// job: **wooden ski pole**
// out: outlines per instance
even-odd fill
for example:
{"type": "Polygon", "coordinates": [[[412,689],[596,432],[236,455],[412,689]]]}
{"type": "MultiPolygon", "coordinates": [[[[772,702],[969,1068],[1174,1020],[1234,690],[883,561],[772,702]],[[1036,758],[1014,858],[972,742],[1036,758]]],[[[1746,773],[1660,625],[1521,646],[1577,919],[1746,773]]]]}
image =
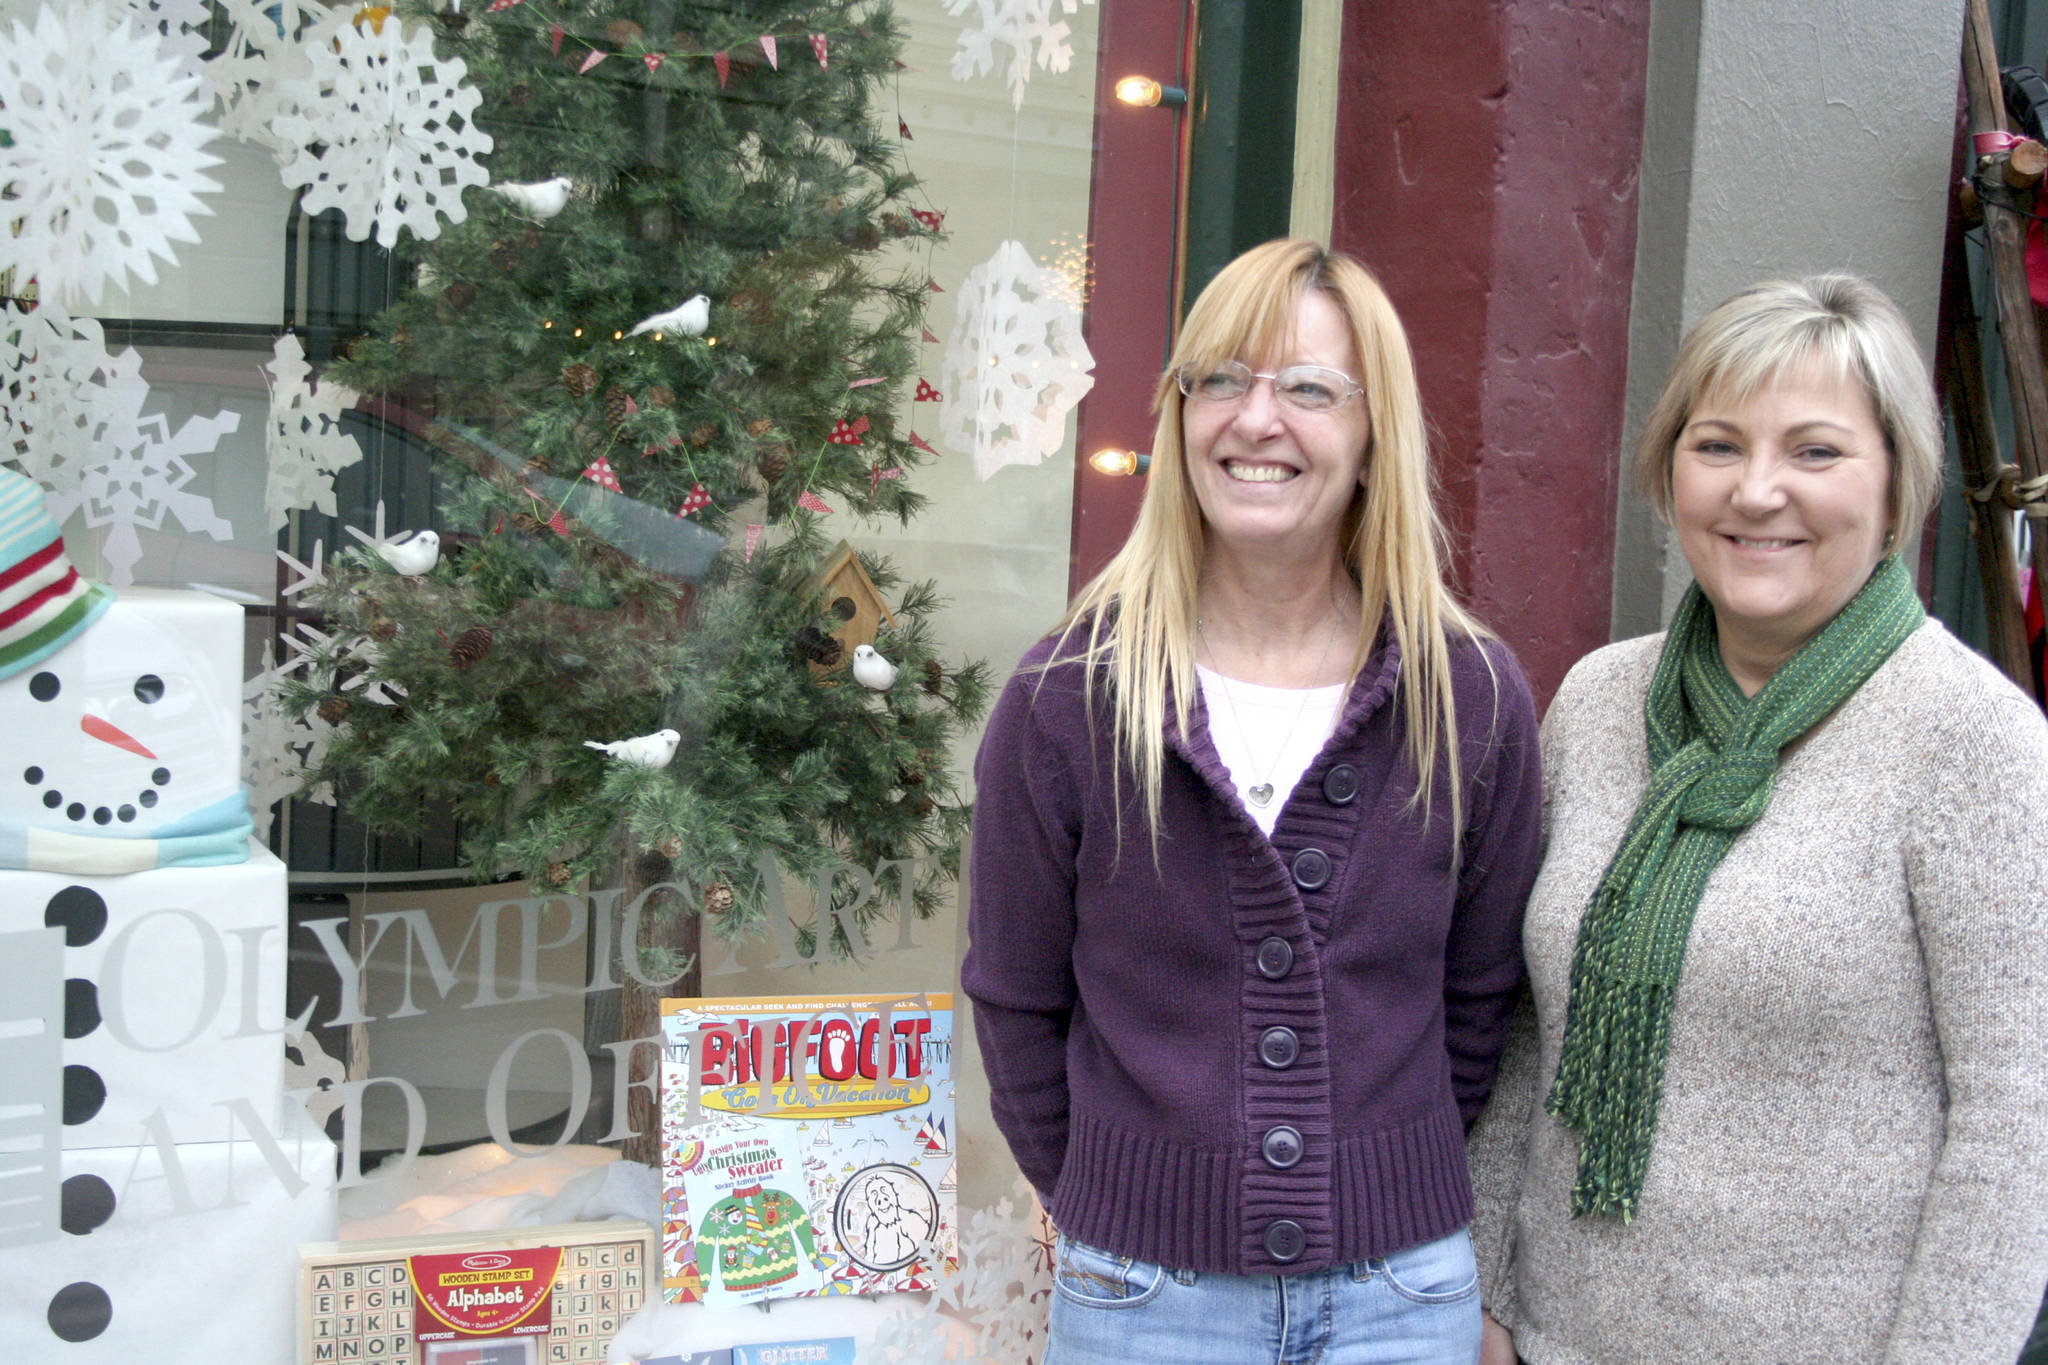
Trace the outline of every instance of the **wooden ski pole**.
{"type": "MultiPolygon", "coordinates": [[[[2024,482],[2037,487],[2048,471],[2048,375],[2044,375],[2040,335],[2032,305],[2024,258],[2031,190],[2015,190],[2004,178],[2009,157],[2003,150],[1979,153],[1974,179],[1984,208],[1986,237],[1990,245],[1992,290],[2010,390],[2015,432],[2015,452],[2024,482]]],[[[1968,0],[1963,49],[1963,72],[1973,136],[2007,131],[1999,72],[1985,0],[1968,0]]],[[[2030,555],[2036,582],[2048,588],[2048,499],[2020,498],[2032,529],[2030,555]]]]}

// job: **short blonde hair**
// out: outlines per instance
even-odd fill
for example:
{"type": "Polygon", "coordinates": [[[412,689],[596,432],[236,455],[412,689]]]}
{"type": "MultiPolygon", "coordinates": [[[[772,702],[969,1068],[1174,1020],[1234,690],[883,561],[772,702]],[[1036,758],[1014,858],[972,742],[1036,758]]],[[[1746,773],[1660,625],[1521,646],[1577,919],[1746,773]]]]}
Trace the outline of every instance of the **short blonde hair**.
{"type": "Polygon", "coordinates": [[[1901,313],[1887,296],[1859,276],[1831,272],[1798,280],[1769,281],[1746,288],[1707,313],[1686,335],[1666,385],[1650,413],[1634,454],[1634,473],[1640,489],[1668,523],[1673,507],[1673,461],[1678,439],[1699,401],[1717,391],[1739,401],[1767,386],[1792,367],[1810,363],[1840,382],[1856,382],[1868,399],[1888,446],[1891,528],[1896,532],[1919,524],[1939,492],[1944,446],[1938,409],[1927,366],[1901,313]]]}
{"type": "MultiPolygon", "coordinates": [[[[1086,637],[1085,659],[1108,668],[1118,750],[1137,776],[1155,841],[1163,763],[1162,732],[1168,695],[1183,730],[1199,685],[1193,668],[1196,606],[1206,535],[1181,443],[1183,397],[1174,378],[1180,367],[1234,359],[1258,364],[1291,339],[1300,300],[1311,289],[1326,295],[1345,319],[1359,361],[1370,423],[1364,481],[1345,514],[1342,543],[1345,562],[1361,587],[1362,608],[1355,632],[1352,672],[1365,665],[1384,621],[1402,652],[1401,686],[1409,750],[1419,776],[1417,797],[1427,811],[1439,751],[1458,752],[1448,636],[1483,637],[1486,633],[1449,593],[1442,579],[1442,529],[1434,508],[1425,427],[1411,353],[1401,322],[1377,280],[1358,261],[1309,241],[1284,239],[1265,243],[1236,258],[1203,290],[1190,312],[1155,392],[1156,424],[1149,481],[1133,530],[1119,553],[1077,596],[1059,630],[1063,642],[1078,631],[1086,637]]],[[[1462,823],[1461,796],[1452,782],[1453,830],[1462,823]]]]}

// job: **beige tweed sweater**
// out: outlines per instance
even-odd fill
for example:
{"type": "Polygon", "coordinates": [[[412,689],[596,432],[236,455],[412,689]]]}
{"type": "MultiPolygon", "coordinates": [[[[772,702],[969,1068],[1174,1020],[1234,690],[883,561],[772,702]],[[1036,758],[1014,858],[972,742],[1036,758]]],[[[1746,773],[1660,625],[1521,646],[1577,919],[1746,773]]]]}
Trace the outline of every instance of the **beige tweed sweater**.
{"type": "Polygon", "coordinates": [[[1659,1365],[1664,1362],[1888,1362],[1892,1365],[2012,1365],[2048,1282],[2048,723],[1986,663],[1930,620],[1852,698],[1781,761],[1773,801],[1712,874],[1692,928],[1676,1000],[1658,1132],[1635,1221],[1568,1216],[1577,1138],[1541,1109],[1558,1061],[1577,923],[1648,779],[1642,707],[1663,637],[1630,640],[1598,651],[1572,669],[1544,721],[1546,857],[1529,906],[1524,936],[1534,1003],[1512,1038],[1492,1104],[1469,1144],[1479,1204],[1474,1226],[1487,1302],[1531,1365],[1659,1365]]]}

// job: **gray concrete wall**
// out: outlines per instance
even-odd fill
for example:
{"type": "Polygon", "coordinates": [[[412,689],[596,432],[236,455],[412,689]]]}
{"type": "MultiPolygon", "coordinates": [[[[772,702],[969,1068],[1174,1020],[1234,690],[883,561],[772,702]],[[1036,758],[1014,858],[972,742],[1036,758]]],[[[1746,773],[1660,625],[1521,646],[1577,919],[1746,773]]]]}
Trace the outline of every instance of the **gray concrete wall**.
{"type": "MultiPolygon", "coordinates": [[[[1844,268],[1865,275],[1900,303],[1931,359],[1936,316],[1963,6],[1958,0],[1657,0],[1652,16],[1639,225],[1630,332],[1625,438],[1630,448],[1670,366],[1683,330],[1735,290],[1758,280],[1844,268]]],[[[1619,639],[1661,628],[1691,577],[1666,532],[1624,480],[1617,507],[1612,634],[1619,639]]]]}

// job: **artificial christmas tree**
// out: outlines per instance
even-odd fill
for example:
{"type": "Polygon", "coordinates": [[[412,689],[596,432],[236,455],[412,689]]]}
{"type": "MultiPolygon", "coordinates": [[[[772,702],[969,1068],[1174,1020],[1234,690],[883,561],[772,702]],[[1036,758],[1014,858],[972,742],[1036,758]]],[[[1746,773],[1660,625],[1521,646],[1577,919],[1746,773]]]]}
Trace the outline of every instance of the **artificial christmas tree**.
{"type": "MultiPolygon", "coordinates": [[[[911,519],[923,505],[904,473],[931,453],[895,415],[904,384],[918,374],[929,279],[916,249],[937,239],[918,219],[897,138],[879,133],[872,102],[897,65],[900,37],[887,4],[833,0],[604,0],[573,5],[499,0],[455,25],[399,7],[391,18],[477,91],[465,146],[488,140],[489,187],[470,187],[430,241],[400,233],[394,255],[415,284],[327,374],[424,439],[453,491],[437,514],[438,562],[414,574],[387,541],[339,557],[304,597],[327,619],[284,684],[286,705],[334,726],[310,783],[330,784],[359,820],[401,827],[438,802],[471,833],[464,857],[481,878],[520,873],[539,886],[683,887],[646,898],[639,966],[658,982],[685,966],[699,913],[716,903],[716,932],[744,936],[763,914],[761,856],[833,890],[818,922],[845,953],[866,917],[898,904],[931,914],[955,875],[967,815],[941,757],[985,702],[982,665],[943,662],[928,625],[938,599],[929,585],[899,586],[884,559],[864,563],[878,590],[898,593],[892,618],[827,661],[821,648],[843,624],[818,576],[832,542],[827,516],[911,519]],[[896,669],[886,690],[854,681],[853,644],[874,644],[896,669]],[[668,732],[666,762],[634,761],[624,749],[668,732]]],[[[623,1038],[656,1034],[655,990],[629,980],[623,1038]]],[[[639,1153],[655,1138],[647,1111],[639,1153]]]]}

